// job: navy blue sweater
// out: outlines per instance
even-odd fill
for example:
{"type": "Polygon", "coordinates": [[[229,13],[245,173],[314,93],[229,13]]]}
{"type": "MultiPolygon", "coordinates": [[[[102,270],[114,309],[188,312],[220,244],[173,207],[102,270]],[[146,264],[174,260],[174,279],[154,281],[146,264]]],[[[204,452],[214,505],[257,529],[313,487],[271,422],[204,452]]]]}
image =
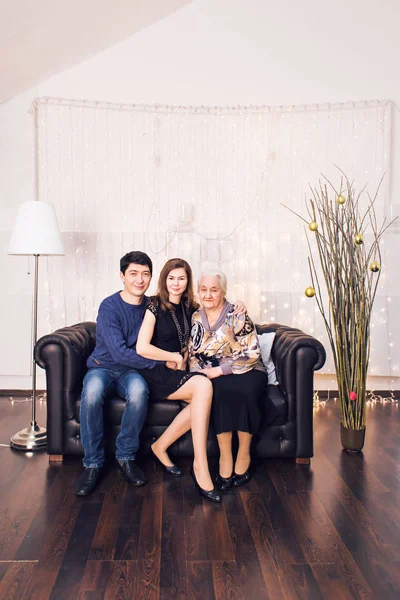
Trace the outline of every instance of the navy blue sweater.
{"type": "Polygon", "coordinates": [[[136,345],[138,334],[149,299],[145,296],[140,305],[131,305],[122,300],[120,292],[116,292],[102,301],[99,308],[96,331],[96,347],[87,361],[87,366],[91,368],[102,367],[112,369],[131,368],[136,369],[153,368],[158,362],[145,358],[137,354],[136,345]]]}

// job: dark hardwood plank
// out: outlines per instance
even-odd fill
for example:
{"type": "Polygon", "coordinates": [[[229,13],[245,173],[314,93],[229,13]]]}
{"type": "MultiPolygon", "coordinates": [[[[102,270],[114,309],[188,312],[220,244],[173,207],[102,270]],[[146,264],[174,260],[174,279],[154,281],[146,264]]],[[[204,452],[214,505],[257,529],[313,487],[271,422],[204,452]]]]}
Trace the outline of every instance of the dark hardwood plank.
{"type": "MultiPolygon", "coordinates": [[[[324,509],[333,523],[340,537],[350,552],[370,591],[365,589],[366,597],[371,598],[375,594],[391,590],[393,583],[387,569],[387,565],[398,559],[396,554],[376,530],[374,522],[369,514],[334,470],[328,460],[326,465],[322,458],[314,468],[319,472],[315,480],[315,491],[324,509]]],[[[318,505],[316,503],[311,510],[315,511],[318,505]]]]}
{"type": "Polygon", "coordinates": [[[16,552],[24,537],[28,531],[35,516],[47,494],[56,474],[53,470],[36,469],[34,464],[26,457],[26,465],[19,479],[9,488],[4,490],[0,500],[0,559],[2,560],[15,558],[16,552]]]}
{"type": "Polygon", "coordinates": [[[363,498],[361,502],[368,512],[374,523],[377,531],[380,537],[388,542],[395,552],[400,553],[400,512],[399,503],[394,500],[394,495],[390,492],[377,495],[368,495],[363,498]]]}
{"type": "Polygon", "coordinates": [[[185,475],[183,480],[184,515],[186,558],[189,561],[199,561],[208,560],[208,556],[207,541],[206,537],[207,533],[205,528],[204,519],[203,506],[201,498],[194,486],[189,475],[185,475]]]}
{"type": "Polygon", "coordinates": [[[323,597],[316,581],[310,565],[300,564],[293,564],[291,565],[287,565],[288,573],[296,590],[298,600],[323,600],[323,597]]]}
{"type": "Polygon", "coordinates": [[[298,492],[304,492],[312,490],[312,471],[308,465],[303,466],[299,466],[292,460],[279,460],[275,459],[266,466],[273,482],[278,478],[280,485],[280,490],[286,494],[295,494],[298,492]]]}
{"type": "MultiPolygon", "coordinates": [[[[3,494],[7,494],[7,490],[11,490],[16,483],[22,478],[25,470],[30,468],[26,455],[24,452],[13,451],[10,447],[0,447],[0,479],[2,483],[3,494]]],[[[4,437],[4,443],[9,443],[9,439],[4,437]]]]}
{"type": "Polygon", "coordinates": [[[363,454],[358,455],[343,451],[339,452],[333,452],[330,448],[326,448],[325,454],[343,479],[351,489],[353,494],[360,500],[366,495],[383,493],[387,493],[389,490],[378,478],[371,469],[365,468],[363,454]]]}
{"type": "Polygon", "coordinates": [[[346,581],[339,573],[335,565],[331,564],[313,564],[311,567],[315,580],[317,583],[324,600],[357,600],[363,596],[350,588],[346,582],[346,581]]]}
{"type": "Polygon", "coordinates": [[[219,562],[215,561],[211,563],[214,588],[216,600],[245,600],[245,598],[242,594],[241,590],[239,573],[235,562],[219,562]]]}
{"type": "Polygon", "coordinates": [[[366,447],[361,456],[357,460],[362,460],[366,468],[374,473],[376,477],[380,480],[387,490],[400,490],[400,473],[398,467],[400,456],[396,457],[391,454],[392,449],[377,445],[378,446],[366,447]]]}
{"type": "Polygon", "coordinates": [[[229,527],[225,510],[226,506],[226,500],[230,495],[225,493],[223,503],[219,504],[210,502],[206,499],[202,499],[204,526],[204,530],[207,547],[207,554],[210,561],[231,561],[235,560],[229,527]]]}
{"type": "Polygon", "coordinates": [[[161,548],[162,501],[162,493],[153,493],[147,497],[143,507],[139,543],[136,579],[133,598],[140,598],[144,600],[157,600],[159,596],[160,576],[161,548]]]}
{"type": "Polygon", "coordinates": [[[144,497],[142,494],[138,494],[136,489],[131,489],[125,495],[123,506],[120,516],[119,526],[114,556],[114,560],[137,560],[138,556],[138,550],[140,530],[140,525],[143,507],[144,497]]]}
{"type": "Polygon", "coordinates": [[[29,600],[47,600],[50,596],[51,591],[56,580],[66,551],[81,508],[81,504],[73,493],[68,493],[59,511],[49,535],[44,541],[43,548],[39,556],[39,561],[34,571],[26,591],[22,598],[29,600]]]}
{"type": "MultiPolygon", "coordinates": [[[[141,598],[141,596],[135,596],[134,590],[136,578],[136,561],[115,561],[89,561],[86,566],[85,572],[81,583],[79,595],[75,597],[79,600],[132,600],[141,598]]],[[[59,600],[67,600],[61,596],[59,600]]]]}
{"type": "Polygon", "coordinates": [[[76,598],[79,591],[80,585],[88,558],[92,541],[101,510],[101,504],[87,503],[82,505],[78,516],[66,551],[63,560],[50,596],[51,600],[63,600],[67,598],[76,598]]]}
{"type": "Polygon", "coordinates": [[[394,459],[395,463],[399,463],[398,462],[400,459],[400,443],[399,445],[395,447],[391,446],[385,446],[385,448],[384,448],[387,455],[394,459]]]}
{"type": "Polygon", "coordinates": [[[16,560],[31,560],[38,559],[43,546],[43,542],[49,534],[59,511],[65,499],[66,494],[72,491],[74,485],[77,467],[76,464],[61,465],[52,465],[48,467],[48,471],[56,474],[47,492],[44,496],[42,503],[35,515],[29,529],[23,539],[15,555],[16,560]]]}
{"type": "Polygon", "coordinates": [[[10,562],[0,564],[0,600],[19,600],[24,596],[29,582],[32,576],[33,571],[38,564],[35,562],[10,562]]]}
{"type": "MultiPolygon", "coordinates": [[[[330,564],[335,565],[339,576],[345,583],[348,589],[351,590],[355,598],[363,598],[367,599],[372,597],[371,590],[359,566],[346,546],[334,524],[326,512],[325,507],[320,501],[315,493],[299,493],[299,498],[304,508],[305,518],[311,520],[312,518],[320,529],[321,534],[326,540],[332,560],[330,563],[326,563],[325,566],[330,564]]],[[[311,563],[312,570],[316,566],[324,563],[311,563]]]]}
{"type": "Polygon", "coordinates": [[[83,577],[80,586],[78,600],[97,600],[103,599],[107,590],[113,564],[121,566],[121,563],[116,561],[87,561],[83,577]]]}
{"type": "MultiPolygon", "coordinates": [[[[284,507],[270,477],[269,472],[265,471],[262,476],[257,478],[257,481],[260,494],[273,530],[275,539],[278,546],[284,562],[289,564],[300,563],[306,563],[307,561],[301,546],[295,534],[296,524],[291,517],[290,513],[284,507]]],[[[274,462],[269,469],[272,474],[274,467],[274,462]]],[[[294,465],[293,468],[299,468],[294,465]]]]}
{"type": "Polygon", "coordinates": [[[261,600],[268,597],[263,577],[256,550],[249,526],[244,508],[239,494],[233,494],[224,496],[224,504],[237,566],[238,570],[241,589],[243,596],[247,600],[261,600]]]}
{"type": "Polygon", "coordinates": [[[294,532],[308,563],[334,563],[330,553],[328,540],[321,531],[319,522],[318,524],[305,510],[298,493],[292,493],[288,494],[285,490],[286,486],[277,473],[271,473],[272,480],[278,492],[280,500],[286,511],[290,516],[290,520],[294,525],[294,532]]]}
{"type": "Polygon", "coordinates": [[[216,600],[216,596],[214,590],[212,566],[210,562],[206,561],[199,562],[193,561],[188,561],[187,564],[188,590],[188,600],[216,600]]]}
{"type": "Polygon", "coordinates": [[[183,496],[182,478],[173,477],[166,474],[164,477],[163,492],[162,515],[161,557],[160,576],[160,597],[166,600],[183,599],[187,598],[187,580],[185,538],[183,496]]]}
{"type": "MultiPolygon", "coordinates": [[[[368,512],[354,492],[353,488],[346,484],[342,477],[342,470],[339,472],[335,469],[329,456],[327,461],[323,455],[314,469],[318,472],[318,478],[315,483],[315,487],[322,493],[322,483],[325,487],[329,484],[333,496],[337,498],[345,508],[351,518],[357,525],[361,534],[372,548],[375,548],[382,558],[391,561],[396,553],[396,549],[381,534],[375,523],[374,519],[368,512]]],[[[343,453],[342,461],[346,460],[346,453],[343,453]]],[[[358,488],[363,484],[359,483],[358,488]]]]}
{"type": "Polygon", "coordinates": [[[109,484],[104,496],[104,500],[102,504],[101,512],[96,531],[93,540],[88,560],[113,560],[115,552],[118,536],[118,532],[124,505],[124,500],[127,492],[128,485],[115,471],[109,479],[109,484]]]}
{"type": "Polygon", "coordinates": [[[264,580],[266,589],[270,598],[279,600],[297,598],[296,592],[291,580],[287,575],[287,569],[280,551],[280,548],[276,541],[273,529],[262,499],[259,494],[250,494],[241,492],[241,496],[249,526],[256,549],[264,580]]]}

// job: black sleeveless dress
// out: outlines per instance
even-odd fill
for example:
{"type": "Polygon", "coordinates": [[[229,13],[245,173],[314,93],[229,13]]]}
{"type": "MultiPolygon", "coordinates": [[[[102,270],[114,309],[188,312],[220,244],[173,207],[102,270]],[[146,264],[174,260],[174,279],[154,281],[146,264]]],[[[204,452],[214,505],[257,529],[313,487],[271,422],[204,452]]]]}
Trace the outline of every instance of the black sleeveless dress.
{"type": "MultiPolygon", "coordinates": [[[[152,369],[144,369],[139,371],[146,381],[149,389],[150,401],[160,400],[165,398],[176,391],[192,377],[197,374],[181,370],[174,370],[170,369],[163,364],[159,364],[152,369]]],[[[156,320],[154,331],[151,344],[163,350],[171,352],[181,352],[181,345],[176,324],[170,311],[164,311],[160,306],[157,298],[152,296],[147,308],[155,316],[156,320]]],[[[185,330],[183,311],[185,311],[185,316],[189,326],[190,331],[191,318],[193,311],[190,312],[182,303],[178,305],[174,303],[175,315],[182,332],[185,330]]]]}

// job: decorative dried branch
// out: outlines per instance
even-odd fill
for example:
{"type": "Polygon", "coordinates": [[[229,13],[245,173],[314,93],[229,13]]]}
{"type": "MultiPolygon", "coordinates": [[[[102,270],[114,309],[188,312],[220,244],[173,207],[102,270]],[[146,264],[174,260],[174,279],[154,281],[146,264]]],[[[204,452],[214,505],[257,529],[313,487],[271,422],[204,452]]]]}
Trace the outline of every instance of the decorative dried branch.
{"type": "MultiPolygon", "coordinates": [[[[356,195],[354,182],[350,182],[345,173],[340,169],[342,176],[338,190],[323,174],[318,188],[310,188],[312,196],[306,204],[309,219],[318,223],[318,229],[314,232],[317,252],[313,251],[308,234],[307,239],[310,254],[308,260],[311,279],[318,308],[324,321],[333,355],[341,404],[343,425],[347,428],[360,429],[365,427],[366,383],[370,351],[370,325],[373,306],[381,273],[381,257],[380,243],[381,237],[396,219],[387,224],[385,219],[378,227],[375,205],[382,182],[382,178],[373,197],[368,194],[369,202],[363,213],[359,207],[367,185],[356,195]],[[325,308],[317,264],[317,257],[325,284],[330,308],[325,308]],[[372,271],[371,266],[374,261],[379,264],[378,270],[372,271]],[[351,401],[350,392],[356,393],[356,399],[351,401]],[[328,188],[333,191],[335,198],[330,198],[328,188]],[[339,203],[341,195],[346,199],[339,203]],[[359,235],[369,238],[364,241],[359,235]]],[[[293,213],[308,225],[309,221],[286,206],[293,213]]]]}

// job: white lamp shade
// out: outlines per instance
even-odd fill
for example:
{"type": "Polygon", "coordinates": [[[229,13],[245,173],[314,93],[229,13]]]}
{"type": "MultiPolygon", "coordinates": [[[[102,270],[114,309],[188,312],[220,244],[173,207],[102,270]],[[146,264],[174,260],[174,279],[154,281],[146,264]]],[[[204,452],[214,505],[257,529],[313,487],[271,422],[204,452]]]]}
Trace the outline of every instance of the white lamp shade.
{"type": "Polygon", "coordinates": [[[63,243],[54,206],[48,202],[38,201],[29,201],[21,204],[17,216],[12,233],[9,245],[8,254],[19,255],[64,255],[63,243]]]}

